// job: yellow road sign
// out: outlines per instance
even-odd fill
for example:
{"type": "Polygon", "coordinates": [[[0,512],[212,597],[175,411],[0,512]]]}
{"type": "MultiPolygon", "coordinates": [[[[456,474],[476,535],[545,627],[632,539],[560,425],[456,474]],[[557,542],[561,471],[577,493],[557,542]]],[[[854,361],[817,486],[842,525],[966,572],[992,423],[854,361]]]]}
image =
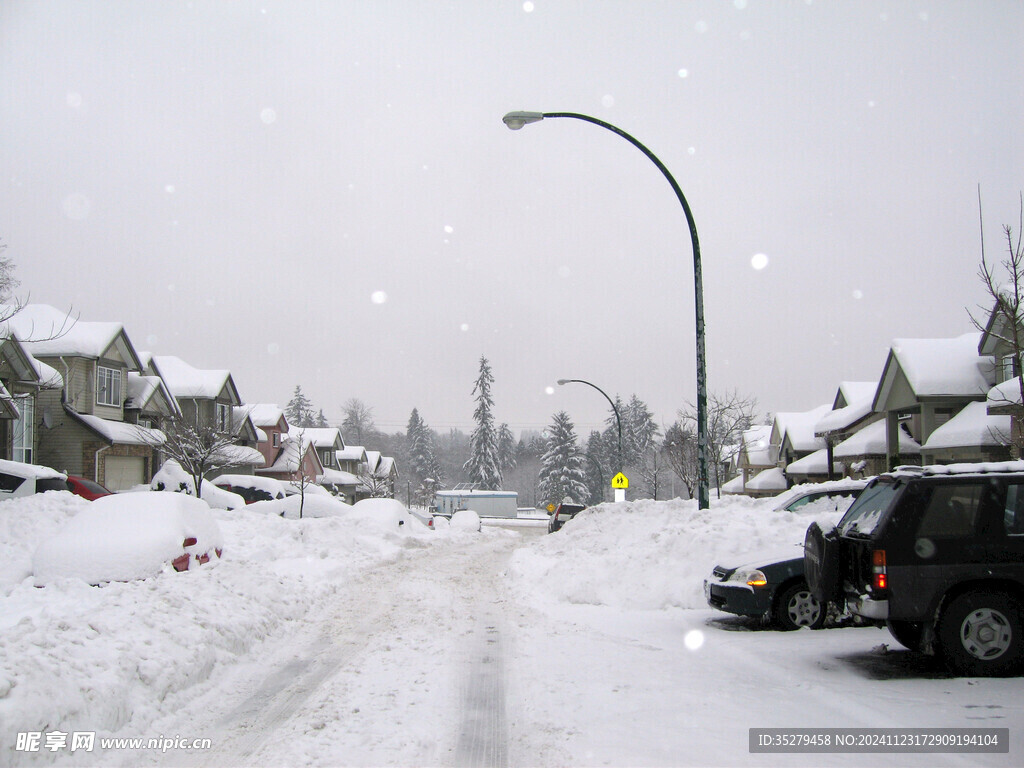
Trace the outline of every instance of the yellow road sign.
{"type": "Polygon", "coordinates": [[[628,478],[623,473],[619,472],[612,478],[611,485],[613,489],[627,489],[629,485],[628,478]]]}

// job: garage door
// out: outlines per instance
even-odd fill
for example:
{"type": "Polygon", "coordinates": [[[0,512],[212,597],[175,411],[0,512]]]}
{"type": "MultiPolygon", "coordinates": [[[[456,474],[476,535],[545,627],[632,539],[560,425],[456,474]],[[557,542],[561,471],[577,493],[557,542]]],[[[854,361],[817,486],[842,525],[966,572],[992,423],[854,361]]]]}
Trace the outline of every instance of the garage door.
{"type": "Polygon", "coordinates": [[[147,482],[144,476],[145,464],[145,459],[140,457],[130,457],[108,456],[105,460],[105,486],[112,491],[125,490],[147,482]]]}

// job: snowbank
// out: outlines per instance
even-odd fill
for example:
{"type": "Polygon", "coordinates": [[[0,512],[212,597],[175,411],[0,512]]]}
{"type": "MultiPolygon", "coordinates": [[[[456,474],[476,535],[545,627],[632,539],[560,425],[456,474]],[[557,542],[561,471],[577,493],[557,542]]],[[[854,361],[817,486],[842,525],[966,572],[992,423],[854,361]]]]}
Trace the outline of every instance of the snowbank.
{"type": "Polygon", "coordinates": [[[696,501],[642,501],[603,504],[579,513],[559,531],[515,552],[510,568],[514,587],[523,599],[536,603],[560,603],[602,605],[623,609],[706,608],[702,581],[718,561],[740,562],[750,552],[801,544],[808,526],[814,519],[834,523],[840,516],[834,513],[823,516],[819,505],[809,505],[798,512],[773,511],[774,499],[755,500],[747,497],[725,497],[712,500],[711,510],[699,510],[696,501]]]}
{"type": "MultiPolygon", "coordinates": [[[[33,584],[30,556],[39,544],[51,539],[94,504],[64,491],[0,502],[0,728],[7,735],[28,731],[96,731],[98,737],[121,733],[144,733],[150,723],[184,706],[199,691],[208,690],[233,663],[252,658],[265,638],[273,634],[302,631],[287,624],[304,622],[321,613],[367,569],[405,556],[405,549],[421,549],[432,542],[432,534],[416,537],[379,532],[354,520],[352,514],[294,520],[252,512],[253,505],[235,510],[211,510],[224,539],[223,557],[216,568],[204,567],[180,573],[165,569],[148,578],[93,587],[78,579],[61,578],[40,589],[33,584]]],[[[52,763],[54,754],[17,752],[12,735],[0,749],[0,765],[52,763]]],[[[150,493],[171,503],[198,501],[181,494],[150,493]]],[[[137,495],[115,497],[119,502],[137,495]]]]}

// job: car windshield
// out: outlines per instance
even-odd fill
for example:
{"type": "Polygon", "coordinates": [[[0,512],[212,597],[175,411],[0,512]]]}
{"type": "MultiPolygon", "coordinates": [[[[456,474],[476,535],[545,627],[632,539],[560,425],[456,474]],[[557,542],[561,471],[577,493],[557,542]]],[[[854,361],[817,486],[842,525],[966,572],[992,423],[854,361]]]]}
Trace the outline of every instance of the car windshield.
{"type": "Polygon", "coordinates": [[[843,535],[854,535],[869,536],[875,529],[881,519],[882,514],[889,506],[892,500],[899,490],[899,484],[887,482],[879,482],[864,490],[839,523],[839,532],[843,535]]]}

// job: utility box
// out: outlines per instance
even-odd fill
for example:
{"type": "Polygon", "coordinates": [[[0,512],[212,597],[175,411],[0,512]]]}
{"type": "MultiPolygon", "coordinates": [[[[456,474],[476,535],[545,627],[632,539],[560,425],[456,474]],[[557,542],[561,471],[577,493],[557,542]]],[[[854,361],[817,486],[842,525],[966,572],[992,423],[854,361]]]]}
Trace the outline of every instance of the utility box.
{"type": "Polygon", "coordinates": [[[505,518],[516,518],[518,514],[518,493],[510,491],[490,491],[456,487],[456,489],[435,492],[433,504],[434,513],[449,518],[457,511],[465,509],[474,510],[480,517],[505,518]]]}

